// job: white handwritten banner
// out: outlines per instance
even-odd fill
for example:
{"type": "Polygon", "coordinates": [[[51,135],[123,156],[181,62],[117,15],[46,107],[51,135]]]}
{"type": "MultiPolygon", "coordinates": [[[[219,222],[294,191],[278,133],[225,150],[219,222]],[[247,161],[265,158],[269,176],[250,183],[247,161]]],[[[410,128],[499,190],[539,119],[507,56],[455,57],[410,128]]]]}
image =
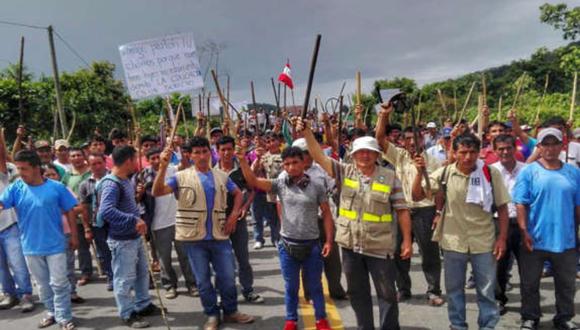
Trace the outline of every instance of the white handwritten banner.
{"type": "Polygon", "coordinates": [[[179,92],[188,92],[203,87],[203,80],[192,32],[159,38],[133,42],[119,47],[120,54],[130,95],[134,99],[139,99],[179,92]]]}

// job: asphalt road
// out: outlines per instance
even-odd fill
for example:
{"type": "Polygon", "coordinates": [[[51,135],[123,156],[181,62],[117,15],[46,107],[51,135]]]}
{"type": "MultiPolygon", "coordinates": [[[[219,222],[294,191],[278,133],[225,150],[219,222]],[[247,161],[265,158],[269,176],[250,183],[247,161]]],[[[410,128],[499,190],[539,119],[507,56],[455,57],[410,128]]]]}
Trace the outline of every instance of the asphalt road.
{"type": "MultiPolygon", "coordinates": [[[[280,268],[276,250],[270,245],[259,251],[252,250],[253,241],[250,240],[250,258],[254,270],[255,290],[265,298],[265,304],[249,304],[244,302],[240,294],[239,310],[256,316],[256,322],[249,325],[222,325],[222,329],[258,329],[263,330],[282,329],[284,322],[284,283],[280,274],[280,268]]],[[[73,306],[73,314],[79,329],[128,329],[120,322],[112,293],[106,291],[103,279],[96,278],[87,285],[79,288],[79,294],[87,301],[83,304],[73,306]]],[[[420,265],[420,257],[416,251],[412,261],[413,299],[400,304],[400,321],[403,329],[448,329],[448,322],[446,305],[439,307],[430,307],[422,294],[427,290],[420,265]]],[[[184,286],[178,289],[180,295],[173,300],[162,299],[169,311],[168,318],[171,329],[201,329],[205,320],[199,298],[194,298],[185,294],[184,286]]],[[[9,311],[0,311],[0,329],[36,329],[36,325],[43,315],[43,308],[39,303],[33,313],[21,314],[17,307],[9,311]]],[[[327,308],[333,329],[356,329],[356,322],[349,301],[332,301],[327,295],[327,308]]],[[[519,329],[519,303],[520,299],[518,278],[515,270],[512,280],[513,290],[509,292],[508,313],[502,317],[497,329],[519,329]]],[[[541,329],[552,329],[551,319],[555,311],[554,300],[554,286],[551,278],[542,280],[542,309],[544,314],[541,324],[541,329]]],[[[299,310],[301,317],[301,328],[314,330],[313,309],[302,298],[299,310]]],[[[467,309],[470,328],[477,328],[477,310],[475,289],[466,291],[468,302],[467,309]]],[[[148,317],[153,329],[166,329],[161,317],[148,317]]],[[[374,313],[376,325],[378,317],[378,308],[375,303],[374,313]]],[[[576,303],[576,311],[580,307],[580,303],[576,303]]],[[[155,295],[155,291],[151,289],[150,294],[155,295]]]]}

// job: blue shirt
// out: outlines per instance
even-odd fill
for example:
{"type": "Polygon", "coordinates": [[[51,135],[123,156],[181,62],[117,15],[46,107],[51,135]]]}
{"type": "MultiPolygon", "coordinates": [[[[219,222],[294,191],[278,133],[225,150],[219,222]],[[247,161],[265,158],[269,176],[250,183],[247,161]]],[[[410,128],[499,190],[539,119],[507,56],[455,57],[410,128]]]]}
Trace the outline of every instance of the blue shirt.
{"type": "Polygon", "coordinates": [[[534,249],[542,250],[557,253],[563,252],[565,250],[575,248],[576,242],[575,207],[580,205],[580,171],[572,166],[564,163],[563,167],[557,170],[547,170],[537,161],[525,167],[520,173],[517,178],[513,193],[514,203],[529,206],[527,230],[533,240],[534,249]]]}
{"type": "Polygon", "coordinates": [[[101,182],[100,193],[100,200],[98,212],[98,216],[102,218],[107,226],[108,231],[108,235],[111,239],[118,240],[130,240],[138,238],[140,236],[136,229],[136,225],[137,221],[140,217],[140,212],[135,199],[135,188],[130,179],[121,179],[117,177],[119,183],[109,179],[103,178],[101,182]]]}
{"type": "MultiPolygon", "coordinates": [[[[204,173],[197,171],[200,180],[204,190],[206,201],[207,218],[206,219],[206,235],[204,240],[213,240],[212,230],[213,226],[212,219],[212,211],[214,207],[215,193],[215,183],[212,171],[209,171],[204,173]]],[[[178,182],[176,176],[172,176],[167,180],[166,184],[173,189],[174,193],[178,193],[178,182]]],[[[238,189],[235,183],[228,177],[226,185],[227,193],[231,193],[238,189]]]]}
{"type": "Polygon", "coordinates": [[[18,218],[18,223],[21,235],[22,248],[24,255],[38,255],[43,256],[61,253],[65,253],[66,245],[65,235],[63,231],[62,212],[67,212],[77,205],[77,200],[63,184],[49,179],[45,180],[43,184],[36,186],[26,184],[22,179],[18,179],[5,190],[0,197],[0,202],[5,209],[15,208],[18,218]]]}

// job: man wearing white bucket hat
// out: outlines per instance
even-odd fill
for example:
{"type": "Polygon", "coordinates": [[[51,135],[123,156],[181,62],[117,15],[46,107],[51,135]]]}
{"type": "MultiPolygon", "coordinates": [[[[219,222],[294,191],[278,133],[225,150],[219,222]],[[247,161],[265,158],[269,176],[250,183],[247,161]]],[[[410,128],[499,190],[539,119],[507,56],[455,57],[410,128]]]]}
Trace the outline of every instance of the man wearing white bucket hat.
{"type": "Polygon", "coordinates": [[[395,285],[396,270],[394,258],[396,247],[397,222],[393,222],[393,212],[397,212],[397,218],[403,237],[401,257],[405,259],[412,255],[411,226],[409,211],[404,198],[400,181],[396,177],[394,171],[378,166],[377,162],[382,152],[375,138],[366,136],[356,139],[353,144],[351,153],[353,164],[341,164],[324,155],[308,124],[299,118],[295,121],[297,132],[303,131],[310,155],[331,177],[335,178],[340,190],[339,216],[336,220],[336,233],[335,240],[342,250],[343,266],[347,281],[352,307],[355,313],[359,329],[366,330],[374,329],[372,300],[369,273],[375,284],[379,308],[380,329],[399,329],[398,308],[395,285]]]}

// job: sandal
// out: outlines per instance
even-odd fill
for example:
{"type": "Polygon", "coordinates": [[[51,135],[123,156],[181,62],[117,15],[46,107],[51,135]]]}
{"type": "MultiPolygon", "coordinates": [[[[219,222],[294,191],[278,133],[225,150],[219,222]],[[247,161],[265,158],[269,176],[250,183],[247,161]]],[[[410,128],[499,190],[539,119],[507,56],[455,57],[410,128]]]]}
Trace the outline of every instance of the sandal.
{"type": "Polygon", "coordinates": [[[48,316],[44,318],[39,322],[38,327],[40,329],[48,327],[54,325],[56,322],[55,318],[52,316],[48,316]]]}
{"type": "Polygon", "coordinates": [[[74,330],[76,329],[76,325],[71,321],[66,321],[60,324],[61,328],[61,329],[66,330],[74,330]]]}

